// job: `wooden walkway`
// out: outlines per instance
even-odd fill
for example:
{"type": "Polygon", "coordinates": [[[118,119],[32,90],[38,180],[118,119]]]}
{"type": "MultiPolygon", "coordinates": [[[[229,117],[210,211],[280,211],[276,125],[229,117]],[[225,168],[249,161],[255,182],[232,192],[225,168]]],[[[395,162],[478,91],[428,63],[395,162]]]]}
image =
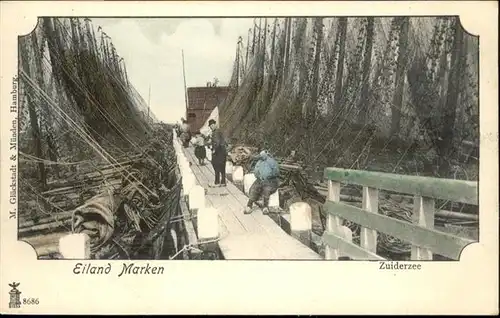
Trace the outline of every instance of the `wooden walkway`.
{"type": "Polygon", "coordinates": [[[213,183],[215,174],[212,165],[208,162],[203,166],[199,166],[194,154],[194,149],[190,148],[182,148],[188,160],[192,163],[191,168],[199,185],[206,189],[206,205],[216,208],[219,212],[220,227],[220,234],[219,247],[225,259],[244,260],[320,260],[322,257],[282,230],[269,216],[263,215],[261,211],[256,211],[249,215],[245,215],[243,211],[248,199],[244,193],[228,180],[226,188],[209,188],[208,184],[213,183]]]}

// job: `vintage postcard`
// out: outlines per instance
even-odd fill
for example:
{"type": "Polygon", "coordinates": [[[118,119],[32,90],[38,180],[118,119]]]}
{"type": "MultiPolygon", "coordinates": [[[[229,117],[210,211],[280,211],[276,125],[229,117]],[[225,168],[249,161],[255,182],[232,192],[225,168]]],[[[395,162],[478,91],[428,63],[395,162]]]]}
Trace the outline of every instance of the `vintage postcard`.
{"type": "Polygon", "coordinates": [[[2,313],[149,314],[498,314],[498,3],[494,1],[330,1],[278,2],[110,1],[26,2],[1,1],[1,184],[0,307],[2,313]]]}

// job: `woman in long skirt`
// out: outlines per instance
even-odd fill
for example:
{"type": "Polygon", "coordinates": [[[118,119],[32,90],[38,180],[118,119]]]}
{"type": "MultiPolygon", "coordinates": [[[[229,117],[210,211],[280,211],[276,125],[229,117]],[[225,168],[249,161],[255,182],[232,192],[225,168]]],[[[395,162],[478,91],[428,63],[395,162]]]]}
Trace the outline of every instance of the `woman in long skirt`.
{"type": "Polygon", "coordinates": [[[196,131],[196,136],[194,139],[193,144],[195,148],[194,152],[196,157],[199,161],[199,165],[205,165],[204,161],[206,158],[206,154],[205,141],[200,131],[196,131]]]}

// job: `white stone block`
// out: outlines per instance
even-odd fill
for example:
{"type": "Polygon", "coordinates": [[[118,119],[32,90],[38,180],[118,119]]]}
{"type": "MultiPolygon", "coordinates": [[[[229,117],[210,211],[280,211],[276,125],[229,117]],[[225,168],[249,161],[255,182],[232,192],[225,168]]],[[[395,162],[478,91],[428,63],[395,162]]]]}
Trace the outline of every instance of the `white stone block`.
{"type": "Polygon", "coordinates": [[[344,238],[348,241],[352,242],[353,236],[352,230],[348,227],[347,226],[343,226],[341,227],[344,232],[344,238]]]}
{"type": "Polygon", "coordinates": [[[186,168],[186,169],[190,169],[190,167],[189,163],[186,158],[181,158],[181,162],[182,166],[186,168]]]}
{"type": "Polygon", "coordinates": [[[190,210],[191,209],[197,209],[199,210],[205,207],[205,189],[199,185],[194,185],[189,193],[189,197],[188,201],[190,210]]]}
{"type": "Polygon", "coordinates": [[[190,192],[192,188],[196,185],[195,180],[191,175],[187,174],[184,177],[183,175],[182,181],[183,191],[184,195],[189,195],[190,192]]]}
{"type": "Polygon", "coordinates": [[[234,182],[243,182],[244,176],[244,172],[243,167],[239,166],[234,166],[233,169],[232,178],[234,182]]]}
{"type": "Polygon", "coordinates": [[[66,259],[90,259],[90,239],[88,235],[84,233],[74,233],[61,237],[59,240],[59,253],[66,259]]]}
{"type": "Polygon", "coordinates": [[[185,162],[186,161],[186,157],[181,153],[179,153],[179,161],[185,162]]]}
{"type": "Polygon", "coordinates": [[[185,163],[184,162],[181,166],[181,174],[183,178],[187,176],[191,170],[187,164],[185,163]]]}
{"type": "Polygon", "coordinates": [[[185,165],[186,164],[182,163],[182,161],[178,161],[178,165],[181,175],[182,176],[184,172],[183,173],[184,169],[185,165]]]}
{"type": "Polygon", "coordinates": [[[310,205],[305,202],[296,202],[290,205],[290,225],[292,231],[310,231],[312,228],[312,210],[310,205]]]}
{"type": "Polygon", "coordinates": [[[177,233],[173,227],[170,231],[170,235],[172,239],[172,240],[175,250],[176,254],[178,251],[178,238],[177,233]]]}
{"type": "Polygon", "coordinates": [[[192,184],[196,185],[197,183],[197,179],[192,170],[190,168],[187,173],[189,177],[190,178],[192,179],[194,183],[192,184]]]}
{"type": "Polygon", "coordinates": [[[198,209],[197,216],[198,238],[201,240],[214,239],[218,237],[219,235],[218,209],[211,207],[206,207],[199,210],[198,209]]]}
{"type": "Polygon", "coordinates": [[[249,174],[244,175],[243,182],[244,188],[244,192],[247,196],[248,195],[251,187],[256,180],[256,178],[254,174],[253,173],[249,173],[249,174]]]}
{"type": "Polygon", "coordinates": [[[269,207],[276,207],[276,208],[280,206],[280,200],[279,191],[277,190],[276,192],[270,195],[269,203],[269,207]]]}
{"type": "Polygon", "coordinates": [[[226,161],[226,165],[225,172],[226,170],[226,175],[228,175],[232,174],[233,170],[233,166],[232,162],[228,161],[227,163],[226,161]]]}

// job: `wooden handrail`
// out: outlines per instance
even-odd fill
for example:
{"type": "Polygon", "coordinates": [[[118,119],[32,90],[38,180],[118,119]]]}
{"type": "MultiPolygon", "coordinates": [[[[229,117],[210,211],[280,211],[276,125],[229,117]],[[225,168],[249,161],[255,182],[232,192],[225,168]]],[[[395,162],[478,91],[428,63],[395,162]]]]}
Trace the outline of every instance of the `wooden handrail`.
{"type": "Polygon", "coordinates": [[[327,243],[328,247],[333,248],[339,250],[353,258],[360,260],[384,260],[386,259],[376,254],[364,249],[357,245],[353,243],[346,240],[342,237],[331,233],[325,232],[322,237],[323,242],[327,243]]]}
{"type": "Polygon", "coordinates": [[[469,181],[439,178],[403,175],[388,173],[377,172],[336,168],[326,168],[324,172],[324,177],[329,180],[333,181],[365,186],[367,187],[415,195],[437,199],[442,199],[457,202],[478,205],[478,183],[473,181],[469,181]]]}
{"type": "Polygon", "coordinates": [[[325,254],[325,259],[337,259],[341,254],[360,259],[378,260],[382,259],[376,252],[378,231],[412,244],[411,259],[416,260],[432,260],[434,253],[458,260],[464,247],[475,241],[438,231],[434,229],[435,199],[442,199],[451,201],[478,205],[477,182],[447,179],[401,175],[386,173],[334,168],[326,168],[324,174],[328,182],[328,196],[324,206],[327,216],[327,226],[322,238],[326,245],[325,254]],[[411,223],[378,214],[378,193],[379,189],[392,191],[414,195],[414,209],[411,223]],[[340,203],[340,192],[341,182],[363,186],[362,209],[353,206],[340,203]],[[352,243],[345,237],[341,228],[343,219],[361,225],[360,240],[360,246],[352,243]]]}
{"type": "Polygon", "coordinates": [[[429,249],[438,254],[454,259],[458,259],[463,248],[474,241],[435,230],[431,228],[427,228],[383,215],[368,212],[360,208],[337,202],[327,201],[324,206],[327,213],[355,223],[367,228],[381,232],[398,238],[406,242],[425,248],[429,249]]]}

